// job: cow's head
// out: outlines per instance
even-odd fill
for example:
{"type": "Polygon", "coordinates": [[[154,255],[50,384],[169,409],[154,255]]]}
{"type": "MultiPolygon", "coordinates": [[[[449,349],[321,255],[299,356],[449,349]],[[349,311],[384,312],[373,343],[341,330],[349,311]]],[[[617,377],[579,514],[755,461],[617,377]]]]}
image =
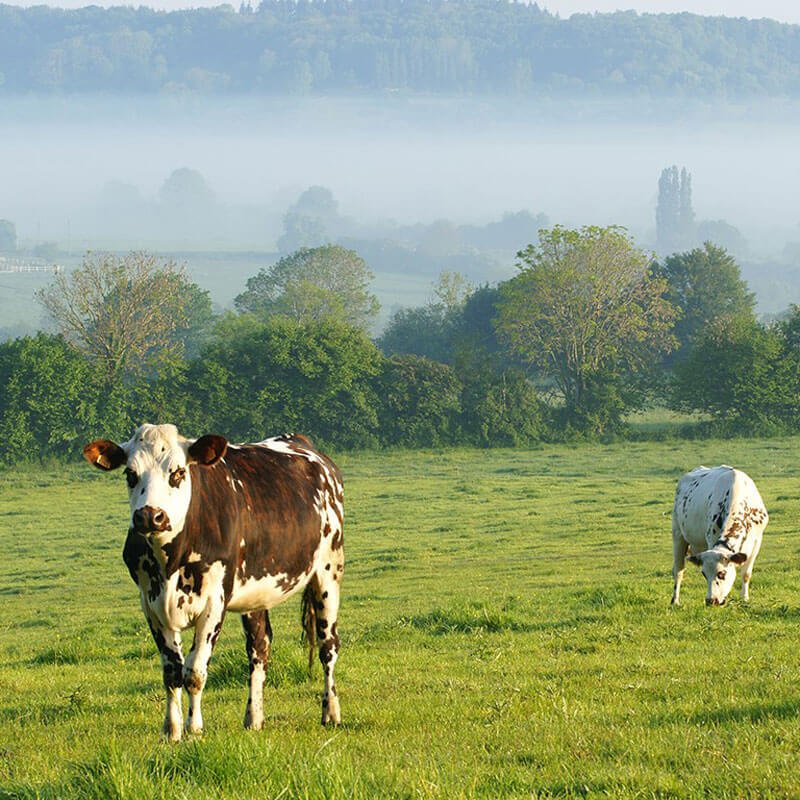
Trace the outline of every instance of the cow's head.
{"type": "Polygon", "coordinates": [[[733,553],[723,545],[718,545],[713,548],[689,557],[690,562],[700,566],[702,572],[708,583],[708,590],[705,603],[709,605],[724,605],[728,595],[733,587],[736,575],[736,566],[744,562],[748,557],[743,553],[733,553]]]}
{"type": "Polygon", "coordinates": [[[193,441],[180,435],[174,425],[155,425],[143,424],[134,434],[130,440],[120,445],[104,439],[94,441],[84,446],[83,453],[87,461],[103,471],[110,471],[123,466],[128,487],[131,510],[131,528],[144,535],[153,535],[170,532],[174,535],[183,529],[191,498],[191,479],[189,465],[194,464],[208,468],[224,457],[227,447],[226,438],[215,435],[207,435],[193,441]]]}

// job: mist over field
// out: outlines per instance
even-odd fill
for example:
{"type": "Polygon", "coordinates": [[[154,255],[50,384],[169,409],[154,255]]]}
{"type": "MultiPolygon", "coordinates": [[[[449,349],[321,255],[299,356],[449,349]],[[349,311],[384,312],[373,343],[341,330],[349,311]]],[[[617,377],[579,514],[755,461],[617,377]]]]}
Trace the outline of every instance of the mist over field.
{"type": "Polygon", "coordinates": [[[699,218],[724,219],[741,230],[759,252],[779,251],[794,233],[800,238],[797,207],[800,164],[796,148],[800,117],[781,108],[729,107],[687,110],[675,101],[666,106],[579,102],[522,106],[510,100],[453,99],[199,98],[186,100],[81,98],[6,100],[0,132],[0,214],[14,220],[21,240],[52,239],[70,247],[139,246],[227,249],[274,248],[286,209],[308,186],[321,185],[331,189],[343,215],[365,225],[410,224],[448,218],[458,224],[485,224],[506,212],[526,209],[567,225],[622,223],[646,245],[653,239],[657,177],[664,166],[684,164],[693,176],[695,210],[699,218]],[[201,172],[214,196],[209,225],[180,228],[148,208],[172,171],[183,166],[201,172]]]}
{"type": "MultiPolygon", "coordinates": [[[[696,219],[723,220],[741,233],[740,261],[765,313],[775,313],[800,299],[797,271],[785,254],[800,237],[798,205],[800,116],[789,102],[710,105],[677,100],[523,102],[507,98],[384,97],[33,97],[5,99],[0,137],[0,217],[14,221],[21,248],[50,243],[68,267],[87,250],[149,249],[178,254],[220,307],[229,305],[250,275],[277,257],[286,212],[308,186],[327,187],[338,205],[336,226],[328,234],[361,250],[376,274],[376,289],[385,310],[424,301],[440,269],[461,270],[476,282],[501,280],[514,273],[514,253],[535,237],[536,224],[626,225],[642,247],[654,249],[657,179],[665,165],[684,165],[692,174],[696,219]],[[470,243],[450,241],[459,226],[484,226],[525,210],[539,221],[477,257],[470,243]],[[197,198],[179,197],[172,205],[164,183],[181,167],[198,174],[204,183],[197,198]],[[419,252],[424,236],[433,242],[411,270],[388,259],[384,243],[369,250],[364,242],[400,242],[419,252]],[[207,252],[240,254],[208,260],[207,252]]],[[[29,320],[37,313],[24,279],[3,280],[5,296],[25,294],[12,313],[29,320]]]]}

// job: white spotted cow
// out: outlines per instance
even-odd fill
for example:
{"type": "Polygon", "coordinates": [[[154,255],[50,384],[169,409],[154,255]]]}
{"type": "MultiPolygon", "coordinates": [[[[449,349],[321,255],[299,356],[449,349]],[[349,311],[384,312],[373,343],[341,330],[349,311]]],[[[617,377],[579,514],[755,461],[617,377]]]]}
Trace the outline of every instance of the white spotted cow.
{"type": "Polygon", "coordinates": [[[699,467],[684,475],[678,482],[672,516],[673,562],[674,589],[671,603],[678,606],[687,552],[691,549],[690,562],[700,566],[708,585],[706,605],[723,605],[734,584],[737,565],[742,567],[741,597],[746,602],[749,598],[749,585],[754,563],[761,547],[763,532],[768,522],[768,514],[763,501],[752,479],[742,471],[724,465],[712,468],[699,467]]]}
{"type": "Polygon", "coordinates": [[[113,470],[123,466],[130,498],[131,519],[123,556],[131,576],[139,586],[143,611],[161,656],[167,698],[164,734],[173,741],[181,738],[183,717],[180,691],[184,686],[190,695],[185,731],[202,733],[201,696],[206,683],[208,663],[227,611],[241,613],[250,668],[250,688],[244,722],[249,729],[264,727],[263,690],[272,636],[268,610],[304,589],[303,616],[311,644],[316,633],[324,675],[322,724],[339,724],[340,707],[334,682],[334,669],[339,649],[337,618],[343,569],[343,487],[338,467],[302,436],[285,435],[254,444],[232,445],[219,435],[207,435],[195,440],[182,437],[174,425],[142,425],[122,446],[108,440],[93,441],[84,448],[85,459],[101,470],[113,470]],[[194,641],[185,660],[182,652],[181,632],[193,627],[194,641]]]}

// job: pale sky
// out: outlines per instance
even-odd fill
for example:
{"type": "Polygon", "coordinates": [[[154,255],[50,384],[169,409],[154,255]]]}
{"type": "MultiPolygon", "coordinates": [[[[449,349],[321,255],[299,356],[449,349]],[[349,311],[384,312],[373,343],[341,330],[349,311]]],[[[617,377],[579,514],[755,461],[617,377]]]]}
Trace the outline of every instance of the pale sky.
{"type": "MultiPolygon", "coordinates": [[[[632,9],[642,13],[677,12],[687,11],[698,14],[756,18],[768,17],[785,22],[800,23],[800,0],[538,0],[540,6],[566,17],[578,12],[604,12],[632,9]]],[[[4,0],[9,4],[22,6],[45,5],[72,8],[94,5],[104,6],[121,5],[136,6],[143,5],[158,9],[169,10],[194,7],[212,7],[222,4],[222,0],[129,0],[121,2],[117,0],[22,0],[4,0]]],[[[227,0],[232,5],[238,9],[241,0],[227,0]]],[[[256,6],[259,0],[251,0],[252,5],[256,6]]]]}
{"type": "Polygon", "coordinates": [[[606,12],[632,9],[642,13],[667,13],[688,12],[705,15],[758,18],[767,17],[785,22],[800,23],[800,2],[796,0],[540,0],[539,5],[554,13],[558,13],[563,17],[579,12],[606,12]]]}

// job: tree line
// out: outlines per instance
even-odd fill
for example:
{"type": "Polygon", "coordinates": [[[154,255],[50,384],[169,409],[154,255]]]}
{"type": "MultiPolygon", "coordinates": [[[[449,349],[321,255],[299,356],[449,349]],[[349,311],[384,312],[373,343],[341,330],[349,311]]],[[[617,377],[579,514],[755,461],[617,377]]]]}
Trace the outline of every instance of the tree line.
{"type": "Polygon", "coordinates": [[[654,261],[620,227],[555,228],[540,231],[539,241],[518,252],[517,275],[497,285],[472,286],[459,273],[442,274],[429,304],[397,311],[376,341],[367,334],[378,310],[367,265],[355,252],[337,245],[300,249],[253,276],[235,300],[235,309],[215,316],[208,293],[193,284],[181,266],[138,251],[123,256],[90,252],[79,269],[58,275],[38,296],[57,329],[0,344],[0,459],[4,462],[75,455],[81,443],[98,434],[122,438],[143,420],[174,422],[189,433],[220,432],[234,440],[255,440],[286,431],[304,432],[326,447],[528,446],[546,440],[627,435],[626,416],[652,403],[704,415],[698,432],[760,434],[800,430],[800,309],[793,306],[779,322],[764,326],[755,318],[754,301],[731,254],[711,244],[654,261]]]}
{"type": "Polygon", "coordinates": [[[237,13],[231,6],[164,13],[143,7],[65,9],[0,5],[0,90],[7,92],[107,92],[140,93],[184,91],[293,94],[362,91],[497,93],[556,95],[574,92],[719,98],[794,95],[800,90],[800,28],[771,21],[698,16],[691,14],[579,14],[563,20],[532,4],[494,0],[265,0],[256,6],[243,2],[237,13]]]}

